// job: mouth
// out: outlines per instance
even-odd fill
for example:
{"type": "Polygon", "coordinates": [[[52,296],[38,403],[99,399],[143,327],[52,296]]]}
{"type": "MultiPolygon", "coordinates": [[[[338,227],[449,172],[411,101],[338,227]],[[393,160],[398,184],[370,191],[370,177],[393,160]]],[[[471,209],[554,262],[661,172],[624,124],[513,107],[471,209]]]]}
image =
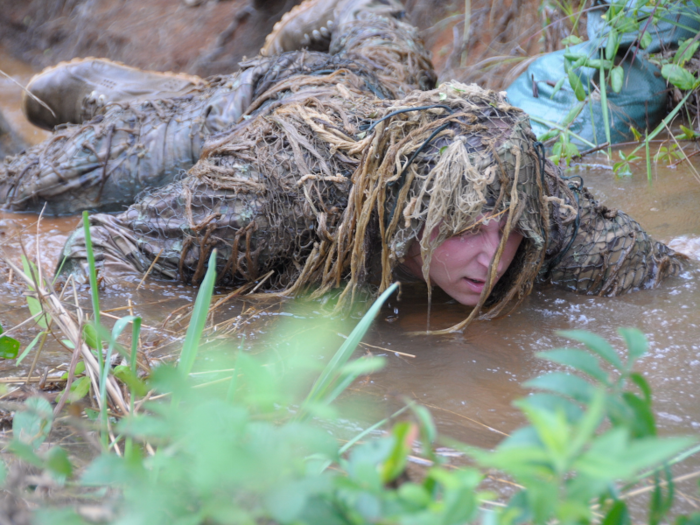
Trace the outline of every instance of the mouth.
{"type": "Polygon", "coordinates": [[[467,278],[463,278],[468,287],[475,293],[481,294],[485,286],[485,281],[483,280],[467,278]]]}

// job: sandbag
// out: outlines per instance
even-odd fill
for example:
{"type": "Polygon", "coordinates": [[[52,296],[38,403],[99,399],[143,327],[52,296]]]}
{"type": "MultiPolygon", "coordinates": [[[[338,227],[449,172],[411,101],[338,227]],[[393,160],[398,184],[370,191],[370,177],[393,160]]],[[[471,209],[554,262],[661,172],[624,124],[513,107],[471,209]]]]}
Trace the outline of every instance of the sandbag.
{"type": "MultiPolygon", "coordinates": [[[[653,12],[653,7],[646,7],[639,10],[637,17],[639,24],[639,29],[620,34],[620,49],[626,49],[636,41],[644,27],[651,37],[650,43],[643,49],[639,49],[638,53],[646,54],[655,53],[678,45],[679,41],[694,37],[700,29],[700,8],[692,3],[693,2],[678,2],[661,15],[660,20],[655,24],[650,23],[646,26],[649,17],[653,12]]],[[[588,39],[600,47],[605,47],[610,29],[604,17],[610,5],[609,0],[595,0],[599,8],[588,12],[587,25],[588,39]]],[[[627,2],[628,12],[632,13],[636,1],[632,0],[627,2]]]]}
{"type": "MultiPolygon", "coordinates": [[[[506,89],[509,103],[522,109],[530,115],[533,130],[538,138],[556,126],[566,127],[564,122],[573,108],[580,108],[580,112],[567,129],[585,140],[572,136],[571,142],[580,146],[589,143],[596,145],[607,142],[599,89],[599,69],[580,67],[574,71],[583,85],[587,98],[584,104],[578,101],[565,70],[565,61],[576,55],[586,55],[593,59],[600,58],[601,52],[593,42],[585,42],[565,49],[545,55],[534,61],[523,74],[506,89]],[[564,77],[564,82],[558,92],[554,93],[556,84],[564,77]]],[[[630,57],[620,64],[624,68],[625,79],[621,93],[615,93],[608,82],[607,86],[611,143],[618,143],[633,139],[632,125],[639,131],[654,128],[666,115],[666,83],[656,66],[640,56],[630,57]]]]}

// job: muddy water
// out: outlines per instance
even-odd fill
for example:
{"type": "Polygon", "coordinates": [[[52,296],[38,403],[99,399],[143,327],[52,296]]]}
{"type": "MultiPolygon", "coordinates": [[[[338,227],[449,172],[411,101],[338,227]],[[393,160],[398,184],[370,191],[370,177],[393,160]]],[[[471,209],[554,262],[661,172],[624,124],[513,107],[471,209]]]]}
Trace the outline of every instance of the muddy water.
{"type": "MultiPolygon", "coordinates": [[[[427,304],[424,291],[407,289],[400,300],[391,299],[370,332],[362,351],[387,356],[388,365],[385,370],[353,386],[363,404],[351,426],[364,427],[402,406],[407,396],[430,407],[442,432],[475,445],[491,447],[523,422],[510,403],[526,393],[519,385],[549,368],[535,357],[535,352],[567,344],[555,334],[557,330],[580,328],[595,331],[622,346],[615,328],[634,325],[649,336],[651,353],[639,364],[654,389],[658,422],[664,434],[696,434],[700,433],[700,298],[698,263],[690,263],[682,276],[667,281],[658,289],[612,298],[581,296],[547,286],[539,287],[515,312],[503,319],[475,324],[464,333],[438,337],[411,336],[407,333],[427,327],[427,304]]],[[[615,178],[606,157],[599,155],[572,169],[604,204],[630,212],[654,236],[692,254],[700,251],[700,183],[687,163],[674,169],[658,166],[650,183],[639,165],[631,177],[615,178]]],[[[102,295],[103,310],[119,309],[131,301],[136,314],[144,316],[146,345],[152,359],[174,355],[176,334],[160,326],[175,309],[192,302],[195,291],[182,285],[148,281],[140,289],[135,281],[109,286],[102,295]]],[[[17,240],[21,234],[27,253],[32,257],[38,252],[44,268],[53,269],[65,237],[79,222],[77,218],[43,219],[37,232],[35,216],[2,213],[0,217],[0,242],[15,261],[21,253],[17,240]]],[[[7,281],[8,273],[3,274],[1,288],[0,322],[7,329],[26,319],[28,312],[20,287],[7,281]]],[[[433,299],[430,328],[447,327],[466,317],[466,309],[440,294],[433,299]]],[[[38,364],[39,371],[67,362],[68,356],[58,343],[49,341],[38,364]]],[[[14,119],[18,94],[0,82],[0,106],[9,118],[14,119]]],[[[288,319],[289,309],[269,309],[255,316],[267,329],[279,318],[288,319]]],[[[18,367],[9,361],[0,363],[0,377],[27,374],[29,359],[18,367]]],[[[218,316],[235,320],[251,303],[230,302],[218,316]]],[[[15,332],[26,346],[37,330],[28,326],[15,332]]],[[[692,459],[676,469],[677,474],[700,468],[700,459],[692,459]]],[[[24,124],[24,137],[41,137],[24,124]]],[[[341,344],[343,338],[336,333],[328,345],[341,344]]],[[[80,300],[87,305],[87,293],[83,288],[80,300]]],[[[691,510],[692,503],[681,503],[682,510],[691,510]]],[[[700,172],[700,160],[693,159],[694,168],[700,172]]],[[[119,310],[112,314],[122,316],[127,311],[119,310]]],[[[686,492],[696,493],[690,483],[686,492]]],[[[7,61],[0,62],[0,68],[9,66],[7,61]]]]}
{"type": "Polygon", "coordinates": [[[35,72],[32,68],[21,62],[10,57],[0,48],[0,71],[6,73],[10,78],[0,73],[0,109],[10,124],[27,143],[36,144],[44,140],[49,134],[45,131],[31,125],[24,117],[20,108],[22,90],[18,85],[25,86],[35,72]]]}

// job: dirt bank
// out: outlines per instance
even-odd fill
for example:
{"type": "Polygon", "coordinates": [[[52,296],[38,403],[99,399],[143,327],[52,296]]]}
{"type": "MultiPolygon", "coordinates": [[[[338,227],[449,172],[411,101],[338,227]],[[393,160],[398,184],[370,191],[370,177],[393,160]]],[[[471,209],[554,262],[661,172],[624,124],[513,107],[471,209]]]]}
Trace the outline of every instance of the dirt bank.
{"type": "MultiPolygon", "coordinates": [[[[239,61],[256,54],[276,21],[301,0],[251,0],[205,1],[189,8],[183,0],[34,0],[23,2],[0,0],[0,43],[16,57],[39,69],[71,58],[91,56],[105,57],[138,67],[163,71],[183,71],[203,76],[228,73],[235,70],[239,61]]],[[[560,15],[550,12],[539,12],[539,0],[473,0],[450,0],[438,3],[431,0],[406,0],[405,5],[410,19],[421,31],[443,81],[454,78],[499,90],[509,78],[505,73],[534,54],[558,46],[557,32],[566,24],[556,24],[547,30],[544,39],[540,29],[560,15]],[[465,33],[465,7],[467,11],[468,29],[465,33]]]]}

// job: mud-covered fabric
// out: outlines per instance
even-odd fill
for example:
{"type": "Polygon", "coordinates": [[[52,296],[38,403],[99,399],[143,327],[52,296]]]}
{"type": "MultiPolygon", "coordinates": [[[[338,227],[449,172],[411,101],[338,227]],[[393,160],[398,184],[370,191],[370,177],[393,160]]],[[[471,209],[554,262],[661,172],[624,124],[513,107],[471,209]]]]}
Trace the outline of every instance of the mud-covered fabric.
{"type": "Polygon", "coordinates": [[[214,80],[206,87],[186,96],[172,99],[116,104],[105,107],[103,113],[83,125],[68,125],[54,132],[48,140],[4,161],[0,168],[0,200],[6,210],[39,212],[46,206],[45,213],[55,215],[72,214],[84,210],[118,211],[131,204],[141,191],[166,184],[183,174],[199,159],[205,140],[208,136],[231,127],[250,104],[255,84],[263,72],[259,67],[245,70],[230,76],[214,80]]]}
{"type": "Polygon", "coordinates": [[[582,293],[606,296],[614,296],[628,291],[654,287],[665,278],[679,273],[685,258],[663,244],[651,238],[636,221],[623,212],[599,204],[586,189],[575,186],[578,203],[578,213],[576,220],[570,221],[560,238],[561,243],[549,261],[545,277],[554,284],[582,293]]]}
{"type": "Polygon", "coordinates": [[[6,119],[2,113],[0,113],[0,159],[1,159],[7,156],[16,154],[27,148],[28,146],[24,140],[18,135],[6,119]]]}
{"type": "Polygon", "coordinates": [[[272,104],[279,94],[288,90],[286,80],[301,75],[332,78],[336,71],[350,70],[362,80],[362,90],[371,96],[383,99],[397,98],[414,89],[433,88],[436,78],[429,56],[414,28],[398,20],[383,17],[363,15],[359,21],[354,15],[333,34],[332,54],[301,51],[271,57],[259,57],[241,64],[243,70],[228,76],[216,77],[189,95],[179,98],[108,105],[91,121],[81,125],[69,125],[55,132],[50,139],[13,158],[8,158],[0,168],[0,201],[7,210],[40,212],[46,204],[46,213],[53,215],[72,214],[83,210],[118,211],[133,203],[137,194],[146,189],[160,187],[173,181],[196,163],[209,136],[232,128],[242,119],[262,110],[260,106],[272,104]]]}

